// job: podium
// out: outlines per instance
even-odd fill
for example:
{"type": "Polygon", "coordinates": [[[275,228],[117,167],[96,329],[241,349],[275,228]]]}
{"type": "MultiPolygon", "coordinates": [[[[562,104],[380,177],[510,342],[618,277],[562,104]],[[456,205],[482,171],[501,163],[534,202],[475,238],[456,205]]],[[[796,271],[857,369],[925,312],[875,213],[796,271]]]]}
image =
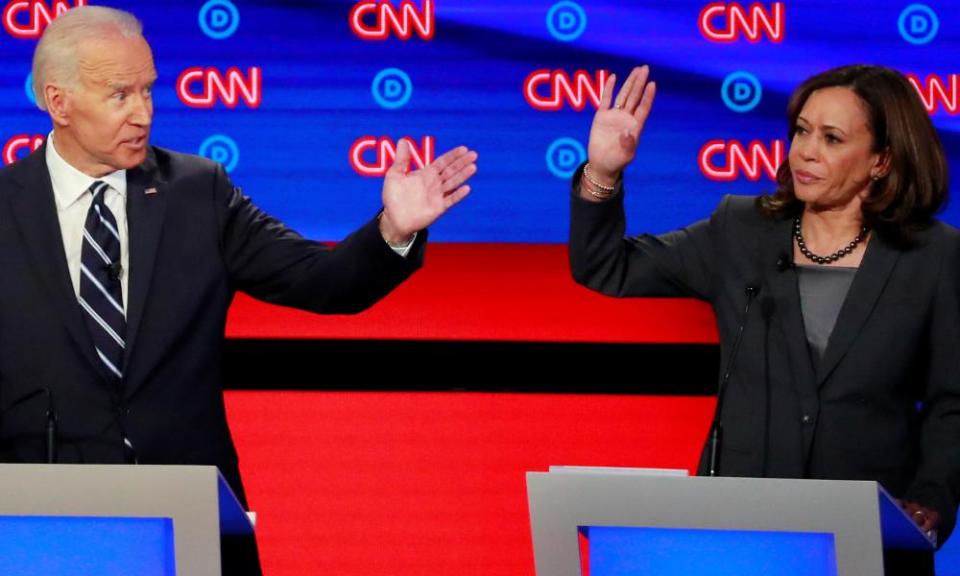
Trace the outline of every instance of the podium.
{"type": "Polygon", "coordinates": [[[623,574],[781,574],[875,576],[883,574],[883,548],[933,551],[936,540],[919,529],[877,482],[827,480],[650,476],[600,470],[592,471],[527,472],[527,487],[537,576],[607,576],[623,574]]]}
{"type": "Polygon", "coordinates": [[[217,469],[210,466],[39,464],[0,464],[0,574],[76,574],[166,576],[220,576],[220,534],[252,534],[253,528],[245,512],[217,469]]]}

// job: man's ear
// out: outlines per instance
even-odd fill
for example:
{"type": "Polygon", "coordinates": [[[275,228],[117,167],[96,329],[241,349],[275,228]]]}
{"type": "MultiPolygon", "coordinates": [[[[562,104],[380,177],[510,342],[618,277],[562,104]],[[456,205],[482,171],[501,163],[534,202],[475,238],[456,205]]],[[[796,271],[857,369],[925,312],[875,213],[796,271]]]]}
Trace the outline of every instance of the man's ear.
{"type": "Polygon", "coordinates": [[[60,86],[50,83],[46,83],[43,88],[43,95],[45,104],[48,112],[55,125],[64,127],[70,125],[69,116],[70,106],[69,97],[67,90],[60,86]]]}

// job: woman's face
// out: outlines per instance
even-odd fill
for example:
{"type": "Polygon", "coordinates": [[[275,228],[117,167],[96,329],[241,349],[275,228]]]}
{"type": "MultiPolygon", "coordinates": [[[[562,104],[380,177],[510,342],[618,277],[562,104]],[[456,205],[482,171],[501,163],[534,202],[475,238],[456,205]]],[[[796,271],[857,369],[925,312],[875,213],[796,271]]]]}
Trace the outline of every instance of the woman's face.
{"type": "Polygon", "coordinates": [[[872,175],[881,175],[885,154],[873,152],[873,134],[868,122],[865,103],[850,89],[842,87],[830,87],[814,91],[808,98],[799,115],[789,153],[789,161],[796,197],[814,210],[852,209],[859,212],[860,205],[869,192],[872,175]]]}

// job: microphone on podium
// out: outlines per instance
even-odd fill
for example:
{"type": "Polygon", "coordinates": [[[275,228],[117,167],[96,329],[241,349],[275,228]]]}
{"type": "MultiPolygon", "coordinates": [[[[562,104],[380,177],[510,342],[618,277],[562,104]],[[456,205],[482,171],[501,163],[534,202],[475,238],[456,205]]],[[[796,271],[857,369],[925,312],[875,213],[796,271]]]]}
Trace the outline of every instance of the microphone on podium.
{"type": "Polygon", "coordinates": [[[737,357],[751,306],[760,290],[758,285],[754,283],[749,283],[745,286],[746,302],[731,352],[718,385],[716,408],[708,442],[708,476],[719,476],[720,456],[720,449],[722,441],[722,409],[725,392],[737,357]]]}

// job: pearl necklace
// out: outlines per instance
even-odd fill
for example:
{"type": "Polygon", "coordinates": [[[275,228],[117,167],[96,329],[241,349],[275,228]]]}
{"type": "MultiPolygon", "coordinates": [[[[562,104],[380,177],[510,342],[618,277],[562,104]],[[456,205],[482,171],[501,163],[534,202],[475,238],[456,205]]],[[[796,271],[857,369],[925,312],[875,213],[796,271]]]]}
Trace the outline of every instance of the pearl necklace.
{"type": "Polygon", "coordinates": [[[796,240],[799,249],[802,255],[819,265],[829,264],[837,261],[843,257],[848,255],[865,239],[869,229],[863,225],[859,234],[849,244],[837,251],[827,256],[820,256],[813,253],[808,249],[803,238],[801,230],[801,216],[796,216],[794,223],[793,235],[796,240]]]}

